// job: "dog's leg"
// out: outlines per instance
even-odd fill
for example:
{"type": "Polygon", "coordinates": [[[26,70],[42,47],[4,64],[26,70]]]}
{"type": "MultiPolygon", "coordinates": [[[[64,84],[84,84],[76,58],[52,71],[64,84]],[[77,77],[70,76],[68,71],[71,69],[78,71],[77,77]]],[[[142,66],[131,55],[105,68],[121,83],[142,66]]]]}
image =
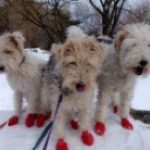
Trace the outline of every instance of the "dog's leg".
{"type": "Polygon", "coordinates": [[[111,100],[111,95],[112,95],[110,91],[108,90],[101,90],[101,93],[99,93],[98,100],[98,102],[96,110],[95,118],[96,122],[95,127],[95,131],[98,135],[102,135],[104,134],[106,129],[105,125],[104,121],[105,123],[105,119],[107,116],[107,111],[109,104],[110,106],[111,100]]]}
{"type": "Polygon", "coordinates": [[[9,119],[8,124],[10,126],[12,126],[18,124],[19,120],[19,118],[22,112],[22,108],[23,94],[21,92],[17,91],[14,93],[14,99],[15,103],[14,101],[15,107],[15,115],[9,119]]]}
{"type": "Polygon", "coordinates": [[[63,111],[60,105],[60,108],[59,108],[57,116],[55,122],[54,126],[56,138],[57,139],[56,146],[56,150],[66,150],[70,149],[68,147],[68,145],[65,139],[65,131],[66,117],[66,113],[64,113],[64,109],[63,111]]]}
{"type": "Polygon", "coordinates": [[[29,93],[28,98],[28,104],[29,114],[27,116],[25,120],[25,123],[27,127],[31,127],[34,126],[36,119],[36,115],[38,111],[39,101],[39,97],[38,93],[36,89],[34,89],[29,93]]]}
{"type": "Polygon", "coordinates": [[[130,123],[128,119],[130,110],[131,101],[133,97],[133,93],[132,89],[128,89],[127,91],[123,91],[121,92],[120,101],[121,102],[120,107],[121,124],[124,128],[129,129],[133,129],[133,125],[130,123]]]}
{"type": "Polygon", "coordinates": [[[43,85],[41,89],[41,99],[39,109],[39,114],[37,118],[36,125],[38,127],[42,127],[44,125],[45,121],[49,119],[51,114],[50,106],[50,102],[51,94],[49,94],[50,92],[50,90],[47,85],[47,82],[43,82],[43,85]]]}
{"type": "Polygon", "coordinates": [[[93,101],[91,100],[90,99],[89,103],[86,103],[84,108],[81,110],[79,112],[80,128],[81,132],[81,139],[84,144],[89,146],[93,145],[94,141],[94,136],[93,138],[92,132],[91,134],[89,130],[90,128],[90,122],[91,124],[90,120],[92,111],[91,112],[92,108],[89,108],[94,104],[90,103],[93,101]]]}
{"type": "Polygon", "coordinates": [[[93,106],[94,90],[90,90],[92,91],[88,91],[88,94],[84,94],[83,100],[81,99],[82,102],[84,100],[85,101],[82,109],[79,109],[79,115],[80,127],[81,135],[81,139],[84,144],[89,146],[93,145],[94,141],[94,138],[91,132],[90,133],[91,118],[93,111],[92,113],[93,108],[94,104],[93,106]]]}

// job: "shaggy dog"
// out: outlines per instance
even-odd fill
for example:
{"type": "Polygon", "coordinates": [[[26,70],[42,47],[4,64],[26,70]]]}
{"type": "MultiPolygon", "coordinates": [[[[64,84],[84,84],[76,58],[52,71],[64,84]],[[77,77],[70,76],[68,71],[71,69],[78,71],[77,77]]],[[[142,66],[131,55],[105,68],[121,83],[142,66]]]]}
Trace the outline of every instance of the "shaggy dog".
{"type": "Polygon", "coordinates": [[[98,78],[99,90],[97,109],[96,116],[95,132],[99,135],[103,135],[105,131],[105,124],[104,124],[107,113],[107,108],[112,101],[112,100],[117,99],[115,95],[119,95],[118,100],[120,104],[120,110],[121,124],[124,128],[128,129],[132,129],[134,127],[133,126],[128,119],[130,109],[130,105],[131,101],[133,98],[133,93],[137,78],[140,76],[144,77],[149,74],[150,66],[150,26],[145,24],[132,24],[130,25],[126,25],[122,31],[118,34],[115,40],[114,49],[114,51],[110,51],[108,55],[107,55],[102,68],[102,72],[98,78]]]}
{"type": "Polygon", "coordinates": [[[45,105],[49,106],[50,105],[53,113],[54,113],[59,96],[62,89],[63,96],[63,100],[62,102],[56,118],[54,127],[57,141],[56,146],[56,150],[68,150],[68,145],[65,139],[65,126],[66,120],[70,120],[73,128],[78,128],[78,123],[74,120],[71,121],[73,113],[78,113],[80,128],[81,139],[83,143],[89,146],[93,144],[94,140],[93,136],[90,132],[90,117],[93,104],[94,92],[97,86],[96,81],[97,76],[100,72],[99,68],[100,68],[104,59],[105,53],[104,49],[103,49],[93,36],[89,36],[82,32],[80,28],[76,27],[70,27],[68,30],[67,39],[64,44],[57,45],[53,46],[52,50],[53,54],[50,59],[45,70],[43,81],[42,101],[45,101],[45,105]],[[49,100],[49,105],[47,104],[49,100]]]}
{"type": "Polygon", "coordinates": [[[24,39],[23,35],[19,32],[14,32],[12,33],[7,33],[1,36],[0,37],[0,71],[6,73],[8,81],[11,87],[14,91],[15,109],[15,115],[8,121],[8,125],[11,126],[17,124],[22,111],[22,108],[23,98],[26,98],[28,103],[28,108],[29,114],[26,119],[25,124],[29,127],[33,126],[37,118],[37,126],[42,126],[44,117],[42,114],[37,117],[34,115],[38,113],[38,107],[40,104],[40,98],[41,72],[43,65],[44,67],[45,62],[41,59],[24,51],[24,39]]]}

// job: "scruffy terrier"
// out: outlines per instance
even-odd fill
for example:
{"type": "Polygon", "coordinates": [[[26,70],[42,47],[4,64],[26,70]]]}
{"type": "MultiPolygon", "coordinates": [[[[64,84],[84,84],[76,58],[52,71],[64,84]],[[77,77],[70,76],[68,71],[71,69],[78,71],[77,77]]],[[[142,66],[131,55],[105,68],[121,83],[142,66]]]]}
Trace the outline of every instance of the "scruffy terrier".
{"type": "Polygon", "coordinates": [[[38,108],[41,102],[40,101],[40,96],[41,76],[41,72],[42,68],[46,62],[39,58],[34,55],[29,54],[29,52],[24,51],[24,38],[21,32],[14,32],[12,33],[7,33],[1,36],[0,37],[0,72],[5,72],[7,76],[8,82],[13,90],[14,90],[15,110],[15,115],[11,118],[9,119],[8,124],[10,126],[17,124],[18,124],[20,115],[21,115],[22,109],[23,98],[26,98],[28,103],[28,108],[29,113],[25,121],[25,122],[28,128],[29,127],[34,126],[35,120],[38,127],[42,126],[45,118],[42,114],[37,116],[34,114],[37,114],[39,109],[38,108]]]}
{"type": "Polygon", "coordinates": [[[93,136],[90,132],[90,117],[93,104],[94,92],[97,86],[96,79],[100,71],[105,55],[105,51],[96,40],[94,37],[86,35],[80,28],[72,26],[68,29],[67,38],[64,44],[57,45],[53,46],[52,50],[53,54],[50,59],[45,70],[43,81],[42,99],[48,107],[48,100],[50,104],[53,113],[55,111],[58,98],[62,89],[63,96],[63,100],[59,109],[54,126],[57,141],[56,146],[56,150],[69,150],[68,145],[65,138],[65,124],[67,120],[71,121],[71,124],[73,128],[80,128],[81,139],[83,143],[89,146],[93,144],[94,140],[93,136]],[[79,124],[76,120],[71,120],[74,113],[78,113],[79,124]]]}
{"type": "Polygon", "coordinates": [[[150,32],[150,26],[145,24],[132,24],[130,25],[126,25],[122,31],[118,34],[115,40],[114,48],[114,52],[113,50],[108,53],[105,59],[102,69],[102,73],[98,76],[99,91],[97,108],[96,117],[95,132],[99,135],[103,135],[105,131],[105,120],[107,113],[107,108],[112,101],[112,100],[117,99],[115,95],[119,95],[118,100],[120,104],[120,110],[121,124],[124,128],[129,129],[133,129],[133,126],[128,119],[130,109],[130,105],[131,101],[133,98],[133,93],[137,78],[140,76],[144,77],[149,74],[150,68],[150,36],[149,38],[150,32]]]}

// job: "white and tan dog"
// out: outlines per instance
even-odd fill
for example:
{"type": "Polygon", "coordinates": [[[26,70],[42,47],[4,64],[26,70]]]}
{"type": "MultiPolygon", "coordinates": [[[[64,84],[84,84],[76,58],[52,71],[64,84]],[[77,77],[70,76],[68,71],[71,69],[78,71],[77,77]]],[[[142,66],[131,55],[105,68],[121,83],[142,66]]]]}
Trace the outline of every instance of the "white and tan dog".
{"type": "Polygon", "coordinates": [[[49,100],[53,114],[54,112],[58,101],[58,97],[62,88],[63,96],[63,100],[59,109],[56,120],[54,126],[57,142],[56,146],[56,150],[68,150],[68,145],[66,141],[65,134],[65,122],[69,119],[73,128],[78,128],[78,123],[73,120],[71,121],[72,117],[71,117],[74,113],[78,113],[80,129],[81,139],[83,143],[89,146],[93,144],[94,140],[92,133],[90,131],[90,117],[92,109],[94,97],[94,93],[97,86],[96,81],[97,76],[100,72],[99,68],[101,67],[105,56],[105,51],[96,40],[94,37],[86,35],[80,28],[76,27],[72,27],[68,29],[67,39],[64,44],[56,45],[52,47],[53,54],[50,59],[45,71],[43,83],[42,98],[44,102],[45,100],[45,105],[48,105],[49,100]]]}
{"type": "Polygon", "coordinates": [[[1,36],[0,37],[0,70],[1,72],[5,72],[7,76],[8,82],[13,90],[14,90],[15,110],[15,115],[9,120],[8,125],[11,126],[17,124],[22,111],[22,108],[23,98],[26,98],[28,103],[28,110],[29,114],[26,119],[26,125],[29,127],[33,126],[35,122],[35,120],[38,119],[37,122],[37,126],[41,127],[41,119],[42,115],[40,115],[36,118],[35,114],[38,114],[38,108],[41,102],[40,101],[40,95],[41,77],[42,67],[44,66],[45,62],[41,59],[37,57],[34,55],[32,55],[24,50],[24,40],[25,40],[23,36],[20,32],[14,32],[12,33],[7,33],[1,36]]]}
{"type": "Polygon", "coordinates": [[[149,74],[150,68],[150,26],[146,24],[132,24],[130,25],[126,25],[122,31],[118,34],[115,40],[114,49],[114,51],[110,52],[107,56],[104,62],[101,75],[98,77],[99,91],[97,108],[96,117],[95,132],[99,135],[103,135],[105,131],[105,120],[107,113],[107,108],[112,101],[112,100],[116,99],[115,94],[119,95],[120,109],[121,124],[124,128],[128,129],[132,129],[134,127],[133,126],[128,119],[130,109],[130,105],[131,101],[133,98],[133,93],[137,78],[140,76],[144,77],[149,74]]]}

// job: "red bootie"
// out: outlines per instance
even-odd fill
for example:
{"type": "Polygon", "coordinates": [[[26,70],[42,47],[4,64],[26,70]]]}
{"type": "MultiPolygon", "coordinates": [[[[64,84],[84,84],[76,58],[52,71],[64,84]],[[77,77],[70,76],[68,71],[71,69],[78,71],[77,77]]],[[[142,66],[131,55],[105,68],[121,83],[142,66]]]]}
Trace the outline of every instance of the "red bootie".
{"type": "Polygon", "coordinates": [[[36,119],[36,115],[34,114],[30,114],[32,113],[28,114],[28,116],[26,118],[25,123],[28,128],[32,127],[33,126],[34,126],[36,119]]]}
{"type": "Polygon", "coordinates": [[[118,113],[119,112],[119,108],[118,105],[114,105],[113,110],[114,113],[118,113]]]}
{"type": "Polygon", "coordinates": [[[40,128],[41,127],[43,126],[46,120],[46,116],[42,114],[39,114],[37,117],[36,126],[40,128]]]}
{"type": "Polygon", "coordinates": [[[100,135],[104,135],[106,128],[104,123],[100,122],[96,122],[95,126],[95,130],[96,134],[100,135]]]}
{"type": "Polygon", "coordinates": [[[56,150],[69,150],[68,147],[67,143],[63,140],[65,139],[58,139],[56,146],[56,150]]]}
{"type": "Polygon", "coordinates": [[[93,145],[94,141],[94,137],[93,136],[90,132],[86,131],[83,131],[81,135],[81,139],[84,144],[89,146],[93,145]]]}
{"type": "Polygon", "coordinates": [[[47,120],[51,117],[51,113],[47,113],[45,116],[45,120],[47,120]]]}
{"type": "Polygon", "coordinates": [[[78,122],[74,120],[70,120],[72,121],[70,123],[72,128],[76,130],[79,128],[78,122]]]}
{"type": "Polygon", "coordinates": [[[133,129],[133,125],[130,123],[128,119],[124,118],[121,119],[121,124],[124,128],[132,130],[133,129]]]}
{"type": "Polygon", "coordinates": [[[8,122],[8,126],[12,126],[18,124],[19,122],[19,117],[17,116],[12,116],[9,120],[8,122]]]}

